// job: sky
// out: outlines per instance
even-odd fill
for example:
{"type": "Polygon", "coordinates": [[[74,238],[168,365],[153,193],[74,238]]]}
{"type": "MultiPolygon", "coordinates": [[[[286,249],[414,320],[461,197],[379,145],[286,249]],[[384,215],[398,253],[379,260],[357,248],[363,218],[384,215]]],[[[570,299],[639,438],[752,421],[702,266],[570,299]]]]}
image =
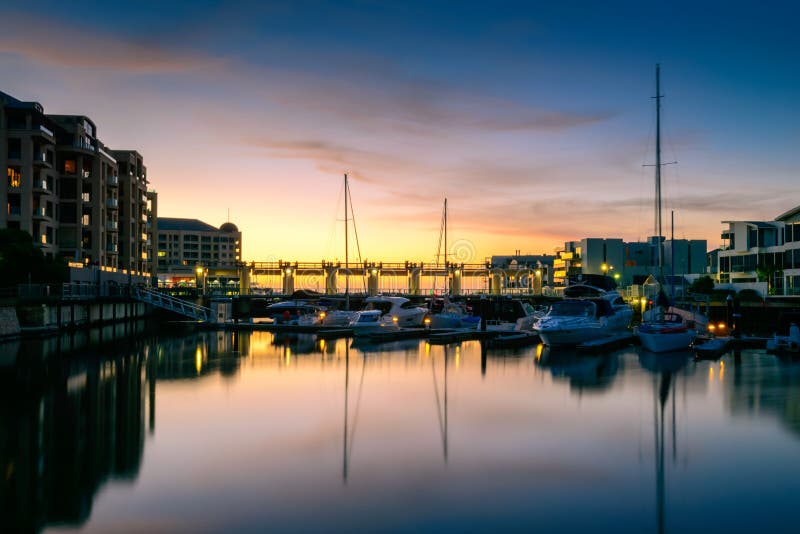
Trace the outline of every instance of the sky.
{"type": "Polygon", "coordinates": [[[350,1],[214,2],[37,2],[6,0],[0,6],[0,90],[22,100],[40,102],[47,113],[88,115],[97,125],[98,138],[114,149],[137,149],[144,157],[151,185],[158,193],[158,216],[196,218],[217,226],[229,219],[243,232],[243,257],[249,261],[311,261],[344,259],[343,174],[349,173],[360,257],[372,261],[431,261],[438,250],[443,199],[448,198],[448,247],[452,260],[477,263],[494,254],[551,254],[566,241],[590,237],[615,237],[636,242],[654,233],[654,172],[655,148],[655,64],[661,64],[662,161],[673,163],[662,170],[665,234],[674,210],[676,238],[706,239],[710,250],[719,246],[723,220],[770,220],[799,204],[800,78],[796,24],[800,7],[790,2],[416,2],[350,1]]]}

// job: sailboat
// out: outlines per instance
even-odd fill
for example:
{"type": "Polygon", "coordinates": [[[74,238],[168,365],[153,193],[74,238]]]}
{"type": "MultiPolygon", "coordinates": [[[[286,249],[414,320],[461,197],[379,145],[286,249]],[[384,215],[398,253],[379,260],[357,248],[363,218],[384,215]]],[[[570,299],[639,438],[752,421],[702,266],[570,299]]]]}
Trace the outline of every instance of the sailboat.
{"type": "MultiPolygon", "coordinates": [[[[696,336],[696,331],[687,324],[686,316],[673,309],[669,309],[661,302],[657,302],[656,306],[637,328],[636,333],[642,345],[646,350],[657,353],[688,349],[696,336]]],[[[660,66],[656,65],[656,143],[655,180],[655,228],[657,244],[659,282],[663,281],[663,258],[661,238],[662,233],[661,192],[661,169],[663,165],[661,161],[660,138],[660,103],[662,96],[660,92],[660,66]]],[[[667,296],[660,293],[659,300],[664,300],[667,296]]],[[[674,223],[673,225],[673,242],[674,240],[674,223]]]]}
{"type": "Polygon", "coordinates": [[[327,312],[323,320],[323,325],[338,326],[346,326],[353,320],[355,313],[350,310],[349,248],[348,237],[349,239],[348,222],[349,218],[352,213],[352,201],[350,197],[350,193],[348,176],[345,172],[344,177],[344,214],[345,236],[345,302],[343,310],[334,310],[327,312]]]}
{"type": "MultiPolygon", "coordinates": [[[[445,198],[443,208],[439,242],[436,257],[438,270],[438,261],[441,255],[442,237],[444,241],[444,259],[445,277],[444,294],[440,302],[441,306],[440,311],[433,313],[434,303],[438,304],[433,297],[431,301],[430,328],[435,329],[455,328],[476,329],[480,322],[480,318],[469,314],[465,306],[461,303],[453,302],[450,297],[450,267],[448,259],[447,210],[447,198],[445,198]]],[[[436,282],[434,277],[434,288],[436,282]]]]}

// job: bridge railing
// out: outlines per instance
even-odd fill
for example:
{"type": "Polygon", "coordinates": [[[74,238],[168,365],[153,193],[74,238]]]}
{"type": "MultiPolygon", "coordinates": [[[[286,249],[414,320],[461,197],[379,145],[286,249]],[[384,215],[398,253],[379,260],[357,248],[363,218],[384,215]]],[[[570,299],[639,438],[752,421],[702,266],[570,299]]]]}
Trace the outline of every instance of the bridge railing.
{"type": "Polygon", "coordinates": [[[139,287],[135,287],[132,292],[132,296],[141,301],[191,318],[196,320],[205,322],[209,320],[211,316],[211,310],[205,307],[194,304],[178,298],[173,297],[167,294],[139,287]]]}

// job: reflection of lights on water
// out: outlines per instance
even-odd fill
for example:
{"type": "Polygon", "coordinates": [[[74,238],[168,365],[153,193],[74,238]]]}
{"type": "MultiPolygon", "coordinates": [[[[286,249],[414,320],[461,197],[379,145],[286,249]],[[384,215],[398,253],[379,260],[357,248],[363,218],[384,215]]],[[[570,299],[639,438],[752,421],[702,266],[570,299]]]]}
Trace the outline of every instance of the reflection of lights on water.
{"type": "Polygon", "coordinates": [[[544,348],[544,344],[540,343],[541,344],[537,345],[536,352],[536,359],[539,360],[541,359],[543,352],[544,348]]]}
{"type": "Polygon", "coordinates": [[[324,339],[320,339],[319,342],[320,351],[324,351],[326,346],[326,340],[324,339]]]}
{"type": "Polygon", "coordinates": [[[460,348],[458,345],[455,350],[455,367],[458,369],[460,366],[460,348]]]}
{"type": "Polygon", "coordinates": [[[428,356],[430,355],[430,347],[431,349],[430,343],[426,341],[425,344],[425,355],[428,356]]]}
{"type": "Polygon", "coordinates": [[[725,368],[724,361],[720,361],[720,367],[719,376],[719,380],[722,381],[723,379],[725,368]]]}
{"type": "Polygon", "coordinates": [[[292,353],[290,347],[286,347],[286,351],[285,364],[287,367],[290,365],[292,353]]]}
{"type": "Polygon", "coordinates": [[[713,367],[709,367],[709,382],[712,382],[714,377],[714,369],[713,367]]]}
{"type": "Polygon", "coordinates": [[[196,351],[195,358],[195,362],[196,370],[197,374],[200,374],[202,370],[203,363],[203,359],[202,348],[199,346],[197,346],[196,351]]]}

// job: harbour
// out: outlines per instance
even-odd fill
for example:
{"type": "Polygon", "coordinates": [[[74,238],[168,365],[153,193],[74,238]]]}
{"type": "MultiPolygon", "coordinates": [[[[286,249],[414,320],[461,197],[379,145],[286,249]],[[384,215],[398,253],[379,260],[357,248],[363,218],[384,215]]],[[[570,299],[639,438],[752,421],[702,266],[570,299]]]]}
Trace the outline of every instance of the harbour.
{"type": "Polygon", "coordinates": [[[726,353],[715,361],[696,361],[690,352],[658,356],[633,346],[596,354],[540,347],[489,349],[476,340],[435,346],[419,339],[363,345],[350,339],[326,340],[304,333],[159,330],[149,327],[130,337],[123,334],[70,351],[68,343],[46,354],[33,339],[20,342],[13,363],[0,366],[3,428],[11,430],[4,442],[3,530],[83,531],[170,530],[296,531],[435,530],[442,520],[460,531],[534,527],[551,530],[608,532],[695,531],[706,523],[709,508],[726,510],[715,519],[714,530],[764,529],[779,532],[793,521],[793,490],[800,472],[794,459],[800,451],[800,423],[794,415],[800,395],[800,363],[752,349],[726,353]]]}

